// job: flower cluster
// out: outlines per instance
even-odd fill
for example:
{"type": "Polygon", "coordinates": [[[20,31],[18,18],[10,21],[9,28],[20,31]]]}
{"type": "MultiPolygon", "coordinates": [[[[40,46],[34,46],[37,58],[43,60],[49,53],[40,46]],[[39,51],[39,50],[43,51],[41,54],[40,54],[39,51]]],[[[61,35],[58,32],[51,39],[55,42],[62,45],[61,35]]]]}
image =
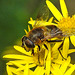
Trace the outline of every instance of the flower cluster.
{"type": "MultiPolygon", "coordinates": [[[[46,0],[46,3],[48,7],[51,11],[55,17],[58,21],[54,21],[57,23],[52,23],[53,19],[53,17],[49,19],[48,23],[47,21],[37,21],[37,23],[41,23],[40,26],[53,25],[57,26],[58,28],[62,30],[64,37],[63,39],[64,41],[54,43],[44,42],[44,44],[48,47],[46,48],[43,44],[39,46],[42,48],[40,48],[40,52],[37,46],[35,46],[34,50],[34,54],[32,54],[32,49],[28,52],[23,48],[19,46],[14,46],[14,49],[20,52],[22,54],[12,54],[4,55],[3,58],[6,58],[13,59],[6,63],[6,67],[8,75],[15,75],[13,74],[18,75],[58,75],[56,74],[63,75],[71,75],[72,73],[75,69],[75,65],[73,64],[71,64],[71,57],[67,55],[74,52],[75,52],[75,49],[69,49],[69,35],[70,37],[71,41],[74,46],[75,46],[75,41],[74,37],[75,39],[74,33],[75,35],[75,26],[74,28],[75,24],[74,22],[75,20],[75,15],[71,16],[73,17],[68,17],[68,13],[64,0],[60,0],[60,2],[62,13],[63,15],[60,14],[60,13],[54,5],[48,0],[46,0]],[[69,31],[69,34],[68,33],[69,31]]],[[[31,17],[29,23],[31,24],[33,28],[35,27],[34,24],[36,20],[33,20],[31,17]]],[[[28,31],[29,29],[28,33],[25,29],[26,35],[27,35],[30,30],[31,30],[29,26],[28,27],[28,31]]]]}

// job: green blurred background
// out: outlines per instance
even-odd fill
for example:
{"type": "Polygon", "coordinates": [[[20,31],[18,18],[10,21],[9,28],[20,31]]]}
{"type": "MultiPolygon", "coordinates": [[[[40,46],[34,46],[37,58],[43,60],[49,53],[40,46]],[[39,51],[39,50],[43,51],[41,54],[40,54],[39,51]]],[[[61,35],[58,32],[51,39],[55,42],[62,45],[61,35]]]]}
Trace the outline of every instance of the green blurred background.
{"type": "MultiPolygon", "coordinates": [[[[27,29],[28,22],[31,16],[33,19],[36,19],[37,14],[40,8],[45,4],[45,0],[0,0],[0,75],[7,75],[5,71],[6,70],[5,66],[7,65],[5,65],[6,61],[2,58],[3,55],[8,53],[12,53],[13,45],[21,45],[21,39],[23,35],[25,35],[24,29],[27,29]]],[[[75,0],[65,0],[68,7],[69,13],[70,15],[75,14],[75,0]]],[[[59,0],[49,0],[54,3],[56,7],[60,10],[59,4],[59,0]]],[[[72,60],[73,60],[75,59],[75,55],[74,57],[75,54],[74,54],[70,55],[72,56],[72,60]]],[[[52,16],[52,14],[50,13],[51,15],[49,16],[52,16]]]]}

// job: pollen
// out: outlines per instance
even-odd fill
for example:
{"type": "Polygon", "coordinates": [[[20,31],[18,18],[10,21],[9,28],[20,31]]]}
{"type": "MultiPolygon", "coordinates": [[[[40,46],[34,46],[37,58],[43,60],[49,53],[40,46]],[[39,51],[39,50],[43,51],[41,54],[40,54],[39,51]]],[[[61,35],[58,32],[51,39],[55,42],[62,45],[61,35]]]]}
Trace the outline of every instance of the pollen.
{"type": "Polygon", "coordinates": [[[62,30],[63,35],[67,36],[66,35],[68,36],[73,35],[75,35],[75,15],[74,15],[71,17],[64,18],[64,17],[58,22],[58,26],[60,30],[62,30]]]}

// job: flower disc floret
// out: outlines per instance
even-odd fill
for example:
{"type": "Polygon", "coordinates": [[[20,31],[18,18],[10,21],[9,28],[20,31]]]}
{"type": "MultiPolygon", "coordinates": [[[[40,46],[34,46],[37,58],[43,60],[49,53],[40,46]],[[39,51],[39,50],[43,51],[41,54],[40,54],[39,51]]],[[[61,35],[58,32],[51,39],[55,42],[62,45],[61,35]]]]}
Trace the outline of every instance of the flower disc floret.
{"type": "Polygon", "coordinates": [[[67,36],[74,35],[75,35],[75,17],[74,16],[65,18],[64,17],[58,22],[58,26],[62,31],[64,35],[69,35],[67,36]]]}

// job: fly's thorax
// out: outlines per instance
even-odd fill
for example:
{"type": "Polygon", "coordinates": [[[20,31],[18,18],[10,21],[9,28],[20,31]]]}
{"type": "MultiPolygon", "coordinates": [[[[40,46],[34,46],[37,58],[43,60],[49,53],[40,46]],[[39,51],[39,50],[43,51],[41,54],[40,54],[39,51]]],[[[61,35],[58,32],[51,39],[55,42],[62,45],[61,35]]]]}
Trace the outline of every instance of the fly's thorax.
{"type": "Polygon", "coordinates": [[[44,40],[41,40],[45,38],[44,37],[45,27],[38,27],[33,29],[29,32],[28,37],[31,41],[34,41],[32,42],[38,44],[36,43],[40,43],[44,40]]]}

